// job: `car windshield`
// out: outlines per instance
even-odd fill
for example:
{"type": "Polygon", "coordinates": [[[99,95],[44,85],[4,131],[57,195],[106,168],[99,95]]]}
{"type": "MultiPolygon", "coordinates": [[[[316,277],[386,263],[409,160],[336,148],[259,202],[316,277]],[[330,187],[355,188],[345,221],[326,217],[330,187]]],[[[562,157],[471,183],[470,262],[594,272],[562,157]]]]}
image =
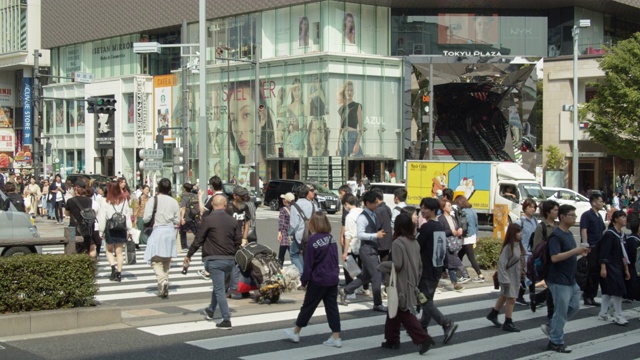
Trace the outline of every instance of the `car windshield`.
{"type": "Polygon", "coordinates": [[[554,195],[557,192],[554,190],[544,190],[544,193],[547,198],[548,198],[554,195]]]}
{"type": "Polygon", "coordinates": [[[544,191],[538,183],[523,183],[519,185],[519,190],[521,194],[522,199],[528,198],[532,198],[538,200],[546,200],[546,197],[544,191]]]}
{"type": "Polygon", "coordinates": [[[333,193],[329,189],[319,184],[313,184],[313,185],[318,193],[333,193]]]}

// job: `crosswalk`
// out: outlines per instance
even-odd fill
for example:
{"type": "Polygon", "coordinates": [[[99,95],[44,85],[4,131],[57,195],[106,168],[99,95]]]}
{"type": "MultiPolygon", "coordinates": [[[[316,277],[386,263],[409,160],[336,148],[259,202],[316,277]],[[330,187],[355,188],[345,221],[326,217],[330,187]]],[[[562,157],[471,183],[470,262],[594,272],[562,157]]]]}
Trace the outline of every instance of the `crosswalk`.
{"type": "MultiPolygon", "coordinates": [[[[463,294],[450,292],[441,294],[436,300],[441,311],[460,325],[452,341],[447,345],[442,344],[443,330],[432,322],[429,332],[437,343],[426,355],[433,359],[549,359],[612,358],[611,354],[620,354],[619,359],[640,358],[640,350],[636,345],[640,338],[639,308],[628,305],[624,313],[631,323],[624,327],[598,320],[596,316],[598,309],[584,306],[565,326],[565,341],[574,351],[568,355],[546,351],[547,339],[540,329],[540,325],[546,323],[546,311],[532,312],[526,307],[517,307],[512,318],[522,332],[510,333],[494,327],[485,317],[495,302],[497,295],[490,287],[482,287],[467,290],[463,294]]],[[[319,358],[346,359],[374,359],[378,358],[405,359],[419,356],[406,331],[401,332],[401,350],[380,349],[380,344],[383,340],[385,315],[372,311],[372,302],[359,302],[340,307],[342,348],[338,349],[321,345],[330,333],[322,306],[317,309],[309,326],[302,330],[300,344],[289,343],[281,330],[292,327],[299,311],[291,310],[244,316],[232,317],[233,331],[217,330],[213,321],[195,321],[165,325],[138,327],[141,332],[160,337],[171,337],[178,335],[187,338],[185,344],[210,352],[210,358],[271,359],[315,359],[319,358]]]]}

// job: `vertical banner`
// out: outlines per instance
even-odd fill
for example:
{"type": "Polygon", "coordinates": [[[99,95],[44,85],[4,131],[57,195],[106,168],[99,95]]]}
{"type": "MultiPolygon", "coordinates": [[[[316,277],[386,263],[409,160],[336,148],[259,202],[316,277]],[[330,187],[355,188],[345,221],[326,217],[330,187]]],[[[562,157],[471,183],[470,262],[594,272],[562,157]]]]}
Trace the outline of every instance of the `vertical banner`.
{"type": "MultiPolygon", "coordinates": [[[[157,129],[164,127],[172,127],[172,106],[172,87],[178,85],[177,75],[173,74],[170,75],[154,76],[154,100],[155,118],[154,135],[157,131],[157,129]]],[[[173,142],[175,139],[171,130],[161,132],[163,133],[165,142],[173,142]]]]}
{"type": "Polygon", "coordinates": [[[31,162],[32,158],[31,149],[33,143],[32,126],[32,90],[33,78],[24,77],[23,80],[23,118],[24,122],[23,145],[23,149],[25,156],[24,160],[27,162],[31,162]]]}
{"type": "Polygon", "coordinates": [[[135,110],[134,117],[134,124],[136,144],[136,148],[145,148],[145,135],[147,131],[147,96],[145,92],[145,79],[137,76],[136,81],[136,86],[134,96],[135,105],[134,106],[135,110]]]}

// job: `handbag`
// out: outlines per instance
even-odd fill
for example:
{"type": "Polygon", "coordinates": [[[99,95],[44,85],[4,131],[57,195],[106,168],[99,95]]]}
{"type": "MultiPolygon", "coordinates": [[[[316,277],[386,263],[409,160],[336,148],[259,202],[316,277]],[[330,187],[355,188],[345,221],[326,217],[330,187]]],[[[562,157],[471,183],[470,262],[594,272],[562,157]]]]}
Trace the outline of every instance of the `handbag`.
{"type": "MultiPolygon", "coordinates": [[[[495,271],[492,277],[493,281],[494,289],[499,291],[500,285],[498,277],[498,271],[495,271]]],[[[510,268],[520,261],[518,258],[518,261],[512,262],[511,264],[507,265],[506,269],[508,269],[510,268]]]]}
{"type": "Polygon", "coordinates": [[[462,241],[463,240],[458,237],[454,236],[451,236],[447,237],[447,249],[450,254],[454,254],[459,251],[462,247],[462,241]]]}
{"type": "Polygon", "coordinates": [[[152,214],[152,216],[149,222],[145,223],[144,226],[143,233],[148,236],[150,236],[153,230],[153,228],[155,221],[155,217],[157,209],[158,199],[156,194],[154,197],[154,204],[152,214]]]}
{"type": "Polygon", "coordinates": [[[387,298],[388,306],[388,314],[389,318],[395,318],[397,314],[398,310],[399,302],[399,298],[398,291],[396,286],[397,278],[395,267],[392,263],[391,268],[391,274],[389,282],[389,286],[386,287],[387,298]]]}
{"type": "Polygon", "coordinates": [[[140,240],[141,231],[139,229],[135,228],[132,228],[128,231],[130,232],[132,241],[136,244],[138,244],[140,243],[139,239],[140,240]]]}

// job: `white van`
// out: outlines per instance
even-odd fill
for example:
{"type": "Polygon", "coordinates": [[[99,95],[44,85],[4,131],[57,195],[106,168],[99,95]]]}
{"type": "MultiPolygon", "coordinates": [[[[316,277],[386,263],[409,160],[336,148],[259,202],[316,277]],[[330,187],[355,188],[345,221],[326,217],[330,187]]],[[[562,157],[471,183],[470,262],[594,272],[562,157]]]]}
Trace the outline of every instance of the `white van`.
{"type": "Polygon", "coordinates": [[[383,200],[387,206],[393,209],[394,205],[394,191],[399,188],[405,188],[405,184],[401,183],[390,183],[383,182],[379,183],[370,183],[371,189],[376,188],[380,188],[383,192],[383,200]]]}

